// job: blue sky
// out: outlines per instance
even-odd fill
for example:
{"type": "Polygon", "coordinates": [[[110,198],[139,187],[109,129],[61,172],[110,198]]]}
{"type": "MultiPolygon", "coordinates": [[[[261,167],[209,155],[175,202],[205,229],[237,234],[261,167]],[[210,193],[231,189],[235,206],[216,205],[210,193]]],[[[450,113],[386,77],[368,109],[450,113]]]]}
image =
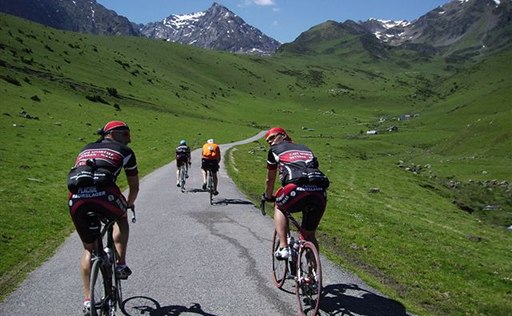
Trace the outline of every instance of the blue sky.
{"type": "MultiPolygon", "coordinates": [[[[247,23],[257,28],[267,35],[284,43],[293,41],[301,33],[318,24],[331,20],[342,22],[347,20],[364,21],[370,18],[375,18],[387,20],[406,20],[411,21],[418,18],[433,9],[450,1],[451,0],[316,0],[312,1],[308,0],[216,0],[216,2],[226,7],[240,17],[247,23]]],[[[172,14],[187,14],[206,10],[213,4],[214,0],[97,0],[97,2],[136,23],[145,23],[159,21],[172,14]]]]}

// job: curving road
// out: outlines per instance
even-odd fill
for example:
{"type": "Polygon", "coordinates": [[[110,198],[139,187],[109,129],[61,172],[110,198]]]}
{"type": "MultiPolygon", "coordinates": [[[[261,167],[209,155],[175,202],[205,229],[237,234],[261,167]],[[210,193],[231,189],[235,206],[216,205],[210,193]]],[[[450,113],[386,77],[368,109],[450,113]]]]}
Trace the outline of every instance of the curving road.
{"type": "MultiPolygon", "coordinates": [[[[200,151],[196,149],[192,154],[193,162],[185,193],[181,193],[176,186],[174,161],[141,179],[141,189],[137,203],[137,223],[131,225],[131,233],[128,254],[128,262],[134,273],[122,286],[127,311],[117,315],[148,315],[152,316],[183,315],[296,315],[295,297],[291,283],[285,284],[285,291],[277,290],[271,282],[271,239],[273,231],[272,219],[261,215],[260,211],[239,192],[222,166],[219,175],[219,194],[214,200],[214,205],[210,205],[208,195],[201,190],[200,151]]],[[[79,259],[81,255],[81,244],[76,232],[69,236],[53,257],[29,275],[17,290],[0,303],[0,316],[37,315],[81,315],[82,287],[79,275],[79,259]]],[[[332,265],[326,258],[322,258],[324,275],[325,295],[322,302],[322,315],[408,315],[400,303],[385,297],[367,286],[357,277],[332,265]]],[[[253,141],[262,137],[263,132],[246,140],[220,146],[223,153],[232,146],[253,141]]]]}

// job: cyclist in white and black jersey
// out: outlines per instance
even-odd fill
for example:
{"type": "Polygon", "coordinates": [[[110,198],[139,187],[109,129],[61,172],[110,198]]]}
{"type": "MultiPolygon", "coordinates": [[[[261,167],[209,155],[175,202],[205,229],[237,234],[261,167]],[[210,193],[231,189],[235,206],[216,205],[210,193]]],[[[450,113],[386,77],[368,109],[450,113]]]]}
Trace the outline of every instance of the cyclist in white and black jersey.
{"type": "Polygon", "coordinates": [[[119,256],[116,272],[119,278],[125,279],[132,273],[126,264],[126,252],[129,235],[129,228],[126,211],[133,206],[139,191],[139,181],[137,164],[134,152],[127,145],[131,142],[129,126],[122,121],[110,121],[98,133],[102,136],[96,142],[88,144],[80,151],[71,170],[68,175],[69,201],[68,205],[73,222],[82,241],[84,249],[81,260],[81,273],[84,289],[84,298],[83,313],[88,316],[90,312],[90,288],[89,279],[91,267],[91,253],[94,248],[94,242],[100,235],[100,224],[99,219],[104,217],[117,220],[114,226],[114,242],[119,256]],[[128,198],[124,197],[115,181],[123,168],[125,172],[129,188],[128,198]],[[94,177],[89,176],[94,171],[94,177]]]}
{"type": "Polygon", "coordinates": [[[270,146],[268,153],[265,197],[266,201],[275,201],[275,209],[274,217],[275,227],[280,240],[280,246],[274,255],[279,259],[287,259],[290,254],[287,243],[286,237],[288,225],[288,219],[282,211],[296,212],[303,211],[303,217],[301,225],[304,231],[304,239],[311,241],[319,249],[315,233],[326,207],[328,179],[318,169],[318,163],[311,149],[304,145],[294,143],[284,129],[275,127],[266,132],[265,139],[270,146]],[[282,186],[273,194],[274,184],[278,174],[282,186]],[[322,175],[323,183],[319,180],[312,181],[306,174],[322,175]]]}
{"type": "Polygon", "coordinates": [[[176,170],[177,186],[180,187],[179,178],[180,167],[185,164],[185,171],[186,169],[185,177],[188,178],[188,173],[189,167],[191,164],[191,151],[189,146],[187,145],[186,140],[181,140],[178,146],[175,151],[176,153],[176,162],[177,172],[176,170]]]}

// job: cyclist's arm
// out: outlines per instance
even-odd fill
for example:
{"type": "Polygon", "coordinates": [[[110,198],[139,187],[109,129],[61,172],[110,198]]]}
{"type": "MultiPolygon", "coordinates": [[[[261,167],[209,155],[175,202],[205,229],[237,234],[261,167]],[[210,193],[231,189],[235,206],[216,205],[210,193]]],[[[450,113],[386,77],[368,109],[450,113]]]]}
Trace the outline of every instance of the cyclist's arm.
{"type": "Polygon", "coordinates": [[[132,176],[127,176],[127,180],[129,188],[129,192],[128,196],[127,201],[129,207],[133,206],[138,194],[139,190],[139,179],[138,175],[134,175],[132,176]]]}
{"type": "Polygon", "coordinates": [[[274,185],[277,174],[277,169],[267,169],[266,183],[265,194],[266,197],[271,197],[273,193],[274,185]]]}

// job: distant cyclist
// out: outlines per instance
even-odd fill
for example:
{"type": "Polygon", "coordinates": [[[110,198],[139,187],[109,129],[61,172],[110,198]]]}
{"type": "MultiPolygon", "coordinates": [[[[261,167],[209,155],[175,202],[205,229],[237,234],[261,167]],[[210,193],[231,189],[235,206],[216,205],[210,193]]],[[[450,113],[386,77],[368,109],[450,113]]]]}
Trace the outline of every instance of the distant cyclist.
{"type": "Polygon", "coordinates": [[[328,179],[318,168],[318,162],[312,151],[306,145],[295,144],[283,128],[275,127],[267,131],[265,139],[270,146],[267,161],[267,171],[265,191],[265,200],[275,202],[276,209],[274,215],[275,226],[280,242],[279,249],[274,253],[277,259],[287,259],[290,255],[287,242],[288,219],[282,211],[297,212],[302,210],[303,214],[301,226],[304,231],[303,238],[314,243],[318,250],[318,244],[315,233],[326,207],[327,197],[326,189],[329,185],[328,179]],[[281,187],[273,194],[274,185],[278,171],[281,187]]]}
{"type": "Polygon", "coordinates": [[[186,142],[186,140],[181,140],[179,145],[176,149],[176,163],[177,169],[176,173],[177,181],[177,185],[179,188],[180,184],[179,180],[180,174],[180,167],[185,164],[185,177],[188,178],[188,171],[189,167],[191,164],[191,152],[189,147],[186,142]]]}
{"type": "Polygon", "coordinates": [[[132,273],[126,264],[126,252],[129,235],[129,227],[126,212],[128,207],[133,207],[139,190],[139,179],[135,153],[126,145],[131,142],[129,126],[125,123],[120,121],[110,121],[98,132],[101,136],[96,142],[86,145],[77,156],[74,166],[68,174],[69,202],[70,215],[83,244],[84,249],[81,260],[81,275],[83,283],[85,297],[83,307],[84,314],[90,315],[90,287],[91,253],[94,248],[94,242],[100,235],[100,226],[99,218],[109,218],[117,220],[114,226],[114,242],[119,255],[116,272],[119,278],[126,279],[132,273]],[[129,188],[128,198],[126,199],[115,182],[122,168],[125,172],[129,188]]]}
{"type": "Polygon", "coordinates": [[[206,170],[211,170],[213,177],[213,183],[214,187],[213,194],[218,196],[219,192],[217,190],[218,184],[218,180],[217,173],[219,169],[219,164],[221,160],[221,152],[219,146],[215,143],[213,139],[208,139],[208,141],[203,145],[202,150],[202,164],[201,166],[203,178],[203,184],[202,186],[203,190],[206,190],[207,181],[207,177],[206,170]]]}

